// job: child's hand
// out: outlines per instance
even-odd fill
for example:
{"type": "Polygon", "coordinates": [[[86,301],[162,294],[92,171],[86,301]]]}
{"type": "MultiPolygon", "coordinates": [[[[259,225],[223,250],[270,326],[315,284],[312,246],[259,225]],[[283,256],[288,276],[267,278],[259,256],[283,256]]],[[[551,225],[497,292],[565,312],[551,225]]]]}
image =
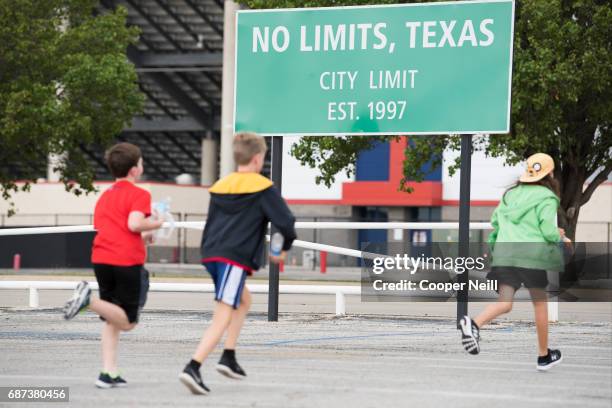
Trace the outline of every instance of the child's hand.
{"type": "Polygon", "coordinates": [[[164,219],[157,219],[159,220],[154,220],[154,222],[156,225],[156,229],[158,229],[162,227],[165,221],[164,219]]]}
{"type": "Polygon", "coordinates": [[[151,214],[149,218],[153,223],[157,225],[156,228],[160,228],[163,223],[165,220],[164,214],[157,211],[157,209],[153,208],[151,212],[151,214]]]}
{"type": "Polygon", "coordinates": [[[563,239],[565,236],[565,230],[562,228],[558,228],[559,232],[559,233],[563,239]]]}
{"type": "Polygon", "coordinates": [[[154,228],[156,229],[160,229],[163,225],[164,223],[168,221],[168,213],[160,213],[156,208],[152,208],[151,214],[150,218],[153,222],[155,224],[154,228]]]}
{"type": "Polygon", "coordinates": [[[270,255],[270,262],[277,264],[279,264],[285,261],[286,257],[286,251],[282,251],[280,255],[278,256],[276,256],[270,255]]]}

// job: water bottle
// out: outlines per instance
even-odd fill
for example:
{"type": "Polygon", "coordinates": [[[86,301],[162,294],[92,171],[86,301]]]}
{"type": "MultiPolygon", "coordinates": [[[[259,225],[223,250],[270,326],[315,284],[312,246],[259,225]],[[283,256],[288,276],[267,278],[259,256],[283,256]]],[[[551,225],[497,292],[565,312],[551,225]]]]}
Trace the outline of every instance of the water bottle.
{"type": "Polygon", "coordinates": [[[283,247],[284,243],[284,239],[283,235],[278,232],[276,232],[272,235],[270,245],[270,252],[271,256],[279,257],[281,254],[283,247]]]}
{"type": "Polygon", "coordinates": [[[161,201],[153,203],[153,207],[157,213],[160,218],[161,219],[165,219],[166,214],[168,214],[170,210],[170,202],[171,200],[168,196],[167,198],[161,201]]]}
{"type": "Polygon", "coordinates": [[[157,202],[153,203],[153,207],[157,213],[158,217],[166,222],[170,223],[170,226],[167,228],[162,228],[158,229],[155,233],[156,240],[163,239],[168,239],[172,234],[174,230],[174,219],[170,212],[170,208],[171,198],[167,196],[164,200],[157,202]]]}

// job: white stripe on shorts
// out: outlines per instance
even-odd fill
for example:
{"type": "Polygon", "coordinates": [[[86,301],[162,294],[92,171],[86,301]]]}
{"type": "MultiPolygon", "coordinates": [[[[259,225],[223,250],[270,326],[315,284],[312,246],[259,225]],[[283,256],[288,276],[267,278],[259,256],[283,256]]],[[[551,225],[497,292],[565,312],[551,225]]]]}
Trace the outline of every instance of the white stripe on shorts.
{"type": "Polygon", "coordinates": [[[235,305],[241,284],[243,273],[243,269],[237,266],[232,265],[229,271],[226,275],[225,280],[225,286],[223,287],[221,301],[231,306],[235,305]]]}
{"type": "Polygon", "coordinates": [[[231,268],[231,264],[226,264],[223,273],[222,277],[221,282],[215,289],[217,293],[216,294],[216,300],[221,300],[226,281],[229,275],[229,272],[231,268]]]}

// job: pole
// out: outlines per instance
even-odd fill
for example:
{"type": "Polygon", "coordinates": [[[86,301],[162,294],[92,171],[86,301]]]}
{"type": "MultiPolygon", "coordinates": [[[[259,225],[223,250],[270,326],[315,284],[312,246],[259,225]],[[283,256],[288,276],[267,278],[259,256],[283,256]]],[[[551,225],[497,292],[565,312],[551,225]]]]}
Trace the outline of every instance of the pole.
{"type": "MultiPolygon", "coordinates": [[[[461,149],[460,153],[461,157],[460,170],[460,193],[459,216],[459,240],[458,257],[469,257],[469,233],[470,209],[471,162],[472,135],[468,134],[461,134],[461,149]]],[[[468,313],[468,283],[469,279],[468,270],[458,276],[458,282],[464,284],[457,294],[457,326],[459,329],[459,320],[468,313]]]]}
{"type": "Polygon", "coordinates": [[[224,177],[235,170],[235,166],[232,147],[234,128],[234,88],[235,80],[234,76],[235,58],[235,51],[236,13],[239,8],[238,4],[232,0],[227,0],[223,2],[224,8],[223,60],[222,81],[222,94],[220,154],[220,177],[224,177]]]}
{"type": "MultiPolygon", "coordinates": [[[[268,303],[268,321],[278,321],[279,284],[279,265],[269,262],[269,280],[268,303]]],[[[271,178],[279,193],[282,193],[282,168],[283,146],[283,140],[282,136],[272,136],[271,163],[271,178]]],[[[271,231],[271,235],[278,231],[273,225],[271,231]]]]}
{"type": "MultiPolygon", "coordinates": [[[[219,157],[218,150],[218,142],[214,140],[212,134],[207,134],[207,136],[202,139],[201,152],[201,171],[200,184],[204,186],[211,186],[217,179],[217,166],[219,157]]],[[[225,133],[225,138],[231,142],[233,135],[225,133]]]]}
{"type": "Polygon", "coordinates": [[[320,273],[325,274],[327,269],[327,252],[325,251],[320,251],[320,273]]]}

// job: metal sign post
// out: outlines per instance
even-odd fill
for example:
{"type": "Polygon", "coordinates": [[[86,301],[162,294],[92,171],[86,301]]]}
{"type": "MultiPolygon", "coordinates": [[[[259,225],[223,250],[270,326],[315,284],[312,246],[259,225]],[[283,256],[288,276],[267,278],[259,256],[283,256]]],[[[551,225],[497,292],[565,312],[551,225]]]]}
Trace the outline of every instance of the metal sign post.
{"type": "MultiPolygon", "coordinates": [[[[278,321],[279,287],[279,277],[280,265],[270,262],[269,263],[269,280],[268,303],[268,321],[278,321]]],[[[282,168],[283,146],[283,136],[272,136],[271,163],[271,178],[279,193],[282,193],[282,168]]],[[[277,228],[272,225],[270,237],[277,231],[277,228]]]]}
{"type": "MultiPolygon", "coordinates": [[[[459,215],[459,240],[458,257],[469,257],[469,235],[470,211],[471,164],[472,146],[472,135],[464,133],[461,137],[460,158],[461,156],[460,171],[460,192],[459,215]]],[[[468,314],[468,289],[469,273],[467,270],[458,276],[458,282],[464,284],[462,289],[457,292],[457,326],[459,329],[459,321],[463,316],[468,314]]]]}

